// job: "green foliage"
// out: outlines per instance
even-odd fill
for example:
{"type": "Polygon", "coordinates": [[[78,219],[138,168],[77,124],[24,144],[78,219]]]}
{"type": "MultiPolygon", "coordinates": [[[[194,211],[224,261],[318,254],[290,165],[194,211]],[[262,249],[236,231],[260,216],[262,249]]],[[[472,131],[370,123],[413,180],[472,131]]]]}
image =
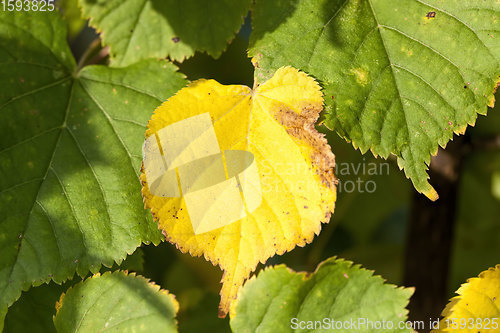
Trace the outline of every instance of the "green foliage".
{"type": "MultiPolygon", "coordinates": [[[[159,244],[162,237],[143,205],[138,178],[145,125],[154,109],[188,82],[166,58],[180,62],[202,51],[179,66],[192,79],[213,77],[226,84],[251,83],[252,67],[243,54],[250,31],[240,33],[227,52],[217,60],[240,27],[253,1],[213,0],[59,0],[60,12],[0,12],[0,332],[93,332],[103,330],[176,332],[177,301],[146,280],[117,270],[141,271],[178,295],[181,332],[229,331],[228,320],[216,320],[220,276],[215,268],[186,255],[182,256],[156,248],[136,249],[143,243],[159,244]],[[89,55],[100,54],[99,66],[85,66],[95,61],[87,56],[76,64],[66,38],[73,42],[72,51],[86,45],[75,39],[88,19],[100,34],[102,46],[110,46],[109,58],[96,40],[89,55]],[[75,285],[80,278],[60,284],[77,274],[82,277],[105,272],[75,285]],[[54,305],[66,290],[58,315],[54,305]]],[[[255,0],[253,5],[250,50],[258,83],[263,83],[279,66],[292,65],[315,77],[325,92],[325,124],[343,138],[323,128],[336,155],[339,181],[357,181],[358,174],[339,175],[340,163],[368,164],[376,161],[353,150],[343,139],[364,152],[387,158],[393,153],[416,189],[435,200],[436,194],[427,181],[427,167],[438,146],[444,147],[455,133],[461,133],[492,105],[500,71],[500,14],[497,0],[470,1],[456,0],[255,0]]],[[[405,307],[412,291],[383,283],[383,279],[345,260],[328,259],[311,274],[294,272],[282,265],[266,269],[246,284],[232,310],[230,324],[234,332],[290,332],[291,318],[307,321],[333,319],[407,320],[405,307]]],[[[359,175],[365,181],[376,180],[376,193],[340,192],[334,219],[311,245],[272,259],[274,263],[283,262],[303,270],[332,255],[340,255],[374,268],[392,282],[399,282],[406,213],[411,196],[410,184],[392,163],[388,174],[359,175]]],[[[468,134],[473,153],[466,155],[461,176],[455,246],[453,250],[451,288],[488,266],[497,265],[499,245],[500,156],[497,143],[483,144],[500,134],[499,105],[468,134]]]]}
{"type": "MultiPolygon", "coordinates": [[[[66,290],[72,286],[82,281],[81,277],[77,277],[67,281],[60,285],[53,282],[36,287],[22,293],[20,299],[13,304],[9,309],[5,321],[5,328],[4,332],[19,332],[42,333],[57,332],[52,319],[56,312],[55,304],[66,290]],[[30,320],[26,320],[26,313],[33,314],[30,320]]],[[[139,247],[132,255],[128,255],[125,260],[118,265],[116,263],[110,268],[102,267],[100,271],[101,274],[109,271],[122,270],[138,272],[142,271],[143,267],[143,251],[139,247]]],[[[91,277],[90,272],[86,277],[91,277]]]]}
{"type": "MultiPolygon", "coordinates": [[[[373,276],[372,272],[361,268],[357,265],[353,266],[351,262],[331,258],[320,264],[313,274],[296,273],[282,265],[262,271],[257,277],[250,280],[246,283],[231,311],[231,327],[234,332],[290,332],[290,328],[293,323],[290,319],[295,318],[300,322],[321,321],[325,318],[332,318],[338,321],[355,321],[359,318],[364,318],[371,321],[393,321],[395,329],[389,332],[409,332],[409,330],[401,330],[397,328],[400,321],[405,321],[407,313],[406,306],[412,293],[412,289],[397,288],[392,285],[384,284],[384,280],[378,276],[373,276]]],[[[355,331],[360,333],[377,331],[364,327],[358,327],[355,331]]],[[[296,329],[297,332],[318,332],[321,330],[307,329],[296,329]]]]}
{"type": "Polygon", "coordinates": [[[89,278],[69,289],[61,298],[57,305],[58,309],[53,321],[58,333],[73,332],[99,332],[104,330],[118,332],[177,332],[175,316],[178,309],[178,304],[174,297],[142,277],[119,271],[112,273],[107,273],[89,278]]]}
{"type": "Polygon", "coordinates": [[[469,2],[460,0],[446,1],[397,0],[273,1],[258,0],[253,11],[253,28],[250,53],[257,65],[256,78],[262,82],[277,68],[286,64],[302,69],[323,82],[326,105],[326,125],[364,152],[371,150],[373,154],[387,158],[391,153],[396,155],[400,166],[412,181],[416,189],[434,200],[438,197],[427,181],[427,168],[431,155],[436,153],[439,145],[444,147],[455,133],[463,133],[468,124],[474,124],[478,113],[486,114],[488,104],[492,104],[494,90],[500,74],[499,62],[500,58],[498,4],[496,0],[469,2]]]}
{"type": "Polygon", "coordinates": [[[103,43],[111,47],[112,64],[116,66],[125,66],[143,59],[152,57],[161,58],[168,56],[172,59],[180,61],[193,55],[195,51],[204,51],[217,58],[240,27],[250,7],[251,0],[215,0],[211,1],[197,0],[80,0],[84,15],[91,18],[90,24],[102,32],[103,43]]]}
{"type": "Polygon", "coordinates": [[[51,280],[62,282],[77,273],[83,277],[88,271],[97,272],[102,264],[109,266],[121,260],[143,242],[159,243],[161,236],[143,208],[138,177],[146,121],[156,106],[185,84],[185,80],[171,63],[150,60],[122,69],[114,69],[102,66],[90,66],[78,71],[65,40],[67,30],[56,12],[35,14],[2,12],[0,23],[0,75],[6,84],[0,94],[0,131],[1,135],[0,156],[0,213],[2,217],[0,265],[0,306],[9,305],[18,298],[21,290],[51,280]]]}

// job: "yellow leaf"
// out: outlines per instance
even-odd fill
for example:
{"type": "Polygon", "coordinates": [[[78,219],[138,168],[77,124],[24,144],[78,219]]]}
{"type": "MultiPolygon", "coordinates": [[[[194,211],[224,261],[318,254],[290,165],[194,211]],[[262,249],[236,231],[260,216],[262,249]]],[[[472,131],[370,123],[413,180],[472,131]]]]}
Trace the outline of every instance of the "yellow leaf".
{"type": "Polygon", "coordinates": [[[500,264],[495,267],[483,272],[476,278],[471,278],[457,290],[457,296],[451,299],[449,303],[443,311],[439,329],[432,332],[478,333],[500,332],[500,264]]]}
{"type": "Polygon", "coordinates": [[[219,316],[225,316],[240,287],[257,265],[275,254],[280,254],[311,242],[315,234],[319,234],[322,222],[328,222],[336,199],[334,169],[334,157],[326,139],[313,127],[324,104],[319,85],[304,73],[290,67],[283,67],[278,70],[271,79],[253,90],[245,86],[237,85],[224,86],[213,80],[197,80],[165,102],[154,112],[147,129],[141,178],[145,205],[152,213],[168,241],[175,244],[181,250],[195,256],[203,256],[223,270],[219,316]]]}

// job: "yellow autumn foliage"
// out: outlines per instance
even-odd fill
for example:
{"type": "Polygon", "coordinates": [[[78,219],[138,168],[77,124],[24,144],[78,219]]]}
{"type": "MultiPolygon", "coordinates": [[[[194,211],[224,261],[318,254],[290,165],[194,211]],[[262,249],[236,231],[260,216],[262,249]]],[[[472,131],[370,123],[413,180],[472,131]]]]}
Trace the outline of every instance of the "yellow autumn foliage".
{"type": "Polygon", "coordinates": [[[321,231],[321,224],[329,221],[336,198],[334,167],[334,157],[326,139],[313,128],[324,105],[319,85],[314,79],[291,67],[283,67],[278,70],[271,79],[254,89],[240,85],[222,85],[213,80],[196,80],[157,108],[148,124],[141,179],[145,207],[150,209],[168,241],[194,256],[203,256],[223,270],[219,316],[225,316],[240,287],[260,262],[264,263],[269,257],[292,250],[296,245],[303,246],[311,241],[321,231]]]}
{"type": "Polygon", "coordinates": [[[436,333],[443,332],[468,333],[487,333],[500,332],[500,264],[495,267],[482,272],[477,278],[471,278],[457,290],[458,296],[452,298],[442,313],[443,317],[439,324],[439,329],[432,332],[436,333]]]}

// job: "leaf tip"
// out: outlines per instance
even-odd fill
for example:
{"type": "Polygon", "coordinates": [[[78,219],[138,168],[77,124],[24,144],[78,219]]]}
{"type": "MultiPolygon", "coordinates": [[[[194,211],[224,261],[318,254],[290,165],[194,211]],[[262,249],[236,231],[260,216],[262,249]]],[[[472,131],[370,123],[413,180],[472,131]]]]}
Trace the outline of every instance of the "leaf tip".
{"type": "Polygon", "coordinates": [[[432,201],[435,201],[439,199],[439,196],[436,190],[431,186],[429,187],[431,188],[423,192],[424,195],[432,201]]]}

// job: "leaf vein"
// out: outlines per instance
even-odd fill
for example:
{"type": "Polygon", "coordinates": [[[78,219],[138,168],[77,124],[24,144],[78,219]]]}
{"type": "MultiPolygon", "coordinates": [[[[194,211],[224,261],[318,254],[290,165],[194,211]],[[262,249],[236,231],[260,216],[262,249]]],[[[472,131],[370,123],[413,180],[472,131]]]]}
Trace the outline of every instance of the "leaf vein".
{"type": "Polygon", "coordinates": [[[41,87],[36,88],[32,90],[17,96],[15,96],[10,99],[0,106],[0,110],[4,108],[4,107],[13,102],[24,97],[31,95],[43,90],[50,88],[66,81],[70,79],[71,78],[70,76],[66,76],[66,77],[48,84],[41,87]]]}
{"type": "MultiPolygon", "coordinates": [[[[421,45],[421,46],[430,50],[434,53],[440,56],[440,57],[448,62],[455,67],[457,71],[460,75],[464,83],[466,82],[466,81],[461,71],[460,72],[460,67],[456,64],[450,59],[432,47],[417,39],[411,36],[396,28],[385,25],[379,25],[382,27],[398,33],[403,36],[421,45]]],[[[466,68],[464,65],[464,68],[468,69],[484,77],[488,77],[486,75],[472,68],[466,68]]]]}
{"type": "Polygon", "coordinates": [[[56,241],[56,245],[57,247],[60,260],[61,262],[62,260],[62,253],[59,239],[56,232],[54,223],[52,219],[48,213],[46,209],[40,201],[36,200],[35,201],[35,202],[41,209],[47,218],[51,227],[54,237],[56,241]]]}
{"type": "Polygon", "coordinates": [[[315,54],[320,40],[323,35],[326,28],[337,15],[339,14],[349,1],[350,0],[345,0],[344,2],[339,8],[328,21],[324,24],[319,33],[314,44],[314,46],[309,57],[308,65],[310,65],[311,61],[315,54]]]}
{"type": "Polygon", "coordinates": [[[0,153],[2,153],[8,150],[14,149],[16,147],[25,143],[33,140],[48,133],[58,129],[60,130],[63,129],[59,126],[57,126],[44,131],[30,137],[26,139],[20,141],[8,147],[4,148],[1,151],[0,149],[0,153]]]}
{"type": "Polygon", "coordinates": [[[115,85],[123,87],[136,92],[153,98],[159,101],[159,102],[163,102],[164,100],[157,96],[145,91],[120,82],[120,83],[106,81],[97,79],[82,75],[82,77],[86,80],[92,81],[105,84],[111,85],[115,85]]]}
{"type": "Polygon", "coordinates": [[[496,58],[491,51],[484,43],[477,33],[471,26],[454,15],[442,9],[435,6],[433,6],[421,0],[414,0],[422,4],[432,8],[447,15],[448,16],[454,19],[470,30],[480,42],[492,57],[493,59],[497,60],[496,58]]]}
{"type": "MultiPolygon", "coordinates": [[[[457,110],[440,92],[426,80],[418,74],[414,72],[403,66],[396,64],[392,64],[393,67],[402,69],[418,79],[429,87],[447,104],[453,111],[457,110]]],[[[404,95],[400,94],[400,98],[404,95]]]]}
{"type": "MultiPolygon", "coordinates": [[[[81,83],[82,88],[85,92],[93,102],[101,111],[104,115],[108,122],[113,132],[120,142],[122,146],[126,152],[129,158],[130,163],[131,167],[133,164],[132,157],[130,152],[126,146],[122,139],[118,134],[111,120],[111,118],[104,108],[90,93],[88,89],[82,81],[81,83]]],[[[132,168],[137,177],[138,179],[139,177],[139,172],[136,168],[132,168]]]]}

